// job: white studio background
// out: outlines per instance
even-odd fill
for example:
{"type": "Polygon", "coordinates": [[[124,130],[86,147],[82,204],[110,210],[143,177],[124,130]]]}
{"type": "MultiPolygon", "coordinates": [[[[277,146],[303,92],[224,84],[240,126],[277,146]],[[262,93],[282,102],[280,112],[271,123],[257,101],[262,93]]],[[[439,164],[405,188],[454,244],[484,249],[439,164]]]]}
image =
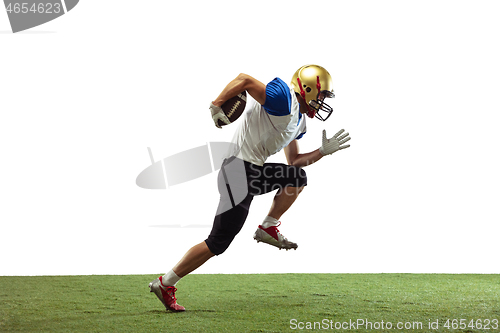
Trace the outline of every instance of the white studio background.
{"type": "MultiPolygon", "coordinates": [[[[282,233],[300,245],[297,251],[281,251],[253,240],[253,232],[268,211],[273,194],[255,198],[245,226],[226,253],[211,260],[196,273],[360,272],[500,273],[498,262],[500,164],[498,156],[500,98],[499,2],[493,1],[315,1],[314,6],[303,1],[194,1],[81,1],[68,15],[17,35],[11,33],[6,13],[0,9],[0,169],[0,275],[113,274],[161,273],[171,268],[191,246],[207,238],[218,201],[215,174],[165,190],[146,190],[135,186],[136,176],[151,163],[147,147],[151,147],[155,160],[210,142],[231,140],[235,124],[220,130],[214,127],[207,106],[238,73],[244,72],[266,82],[278,76],[288,82],[297,68],[307,63],[319,63],[332,73],[337,97],[331,102],[336,112],[326,123],[308,121],[308,132],[300,142],[303,152],[319,148],[323,127],[330,136],[343,127],[352,134],[351,147],[306,168],[310,184],[282,219],[282,233]]],[[[285,161],[283,152],[270,160],[285,161]]]]}

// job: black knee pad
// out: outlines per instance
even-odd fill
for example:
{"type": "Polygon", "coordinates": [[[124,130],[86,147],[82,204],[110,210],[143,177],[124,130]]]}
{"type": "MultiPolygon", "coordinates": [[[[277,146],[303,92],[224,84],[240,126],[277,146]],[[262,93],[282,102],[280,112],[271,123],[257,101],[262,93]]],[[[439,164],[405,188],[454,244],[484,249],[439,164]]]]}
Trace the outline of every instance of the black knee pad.
{"type": "Polygon", "coordinates": [[[214,220],[213,227],[210,234],[205,242],[212,253],[216,255],[222,254],[229,246],[235,237],[239,232],[243,226],[247,218],[250,205],[254,196],[248,195],[244,200],[233,208],[217,215],[214,220]]]}

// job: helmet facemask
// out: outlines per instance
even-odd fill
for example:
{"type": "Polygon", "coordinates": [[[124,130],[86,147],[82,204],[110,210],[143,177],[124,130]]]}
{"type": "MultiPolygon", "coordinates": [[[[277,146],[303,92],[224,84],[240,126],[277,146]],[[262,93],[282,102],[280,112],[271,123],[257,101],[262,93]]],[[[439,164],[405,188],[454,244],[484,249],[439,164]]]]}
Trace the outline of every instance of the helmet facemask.
{"type": "Polygon", "coordinates": [[[309,102],[309,106],[313,109],[313,115],[309,117],[315,117],[322,121],[326,121],[331,115],[333,111],[332,107],[325,103],[325,98],[334,98],[335,96],[333,92],[324,90],[319,93],[316,99],[309,102]]]}
{"type": "Polygon", "coordinates": [[[324,102],[325,98],[331,98],[335,97],[334,92],[326,90],[321,90],[320,78],[317,75],[317,82],[316,86],[318,93],[317,91],[316,99],[312,99],[307,103],[306,96],[306,92],[303,90],[302,85],[300,78],[297,78],[298,85],[300,88],[300,95],[304,100],[306,104],[308,117],[312,118],[316,117],[322,121],[326,121],[330,116],[334,109],[324,102]],[[324,116],[320,114],[320,111],[325,113],[324,116]]]}

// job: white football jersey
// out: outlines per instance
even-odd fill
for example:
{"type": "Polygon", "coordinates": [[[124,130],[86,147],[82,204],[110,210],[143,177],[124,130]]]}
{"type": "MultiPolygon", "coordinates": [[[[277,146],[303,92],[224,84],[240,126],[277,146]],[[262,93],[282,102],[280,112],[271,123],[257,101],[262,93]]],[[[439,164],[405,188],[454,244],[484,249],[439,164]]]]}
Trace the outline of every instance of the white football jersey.
{"type": "Polygon", "coordinates": [[[245,161],[261,166],[264,164],[268,157],[278,152],[285,147],[292,141],[296,139],[300,139],[306,132],[306,116],[300,113],[300,107],[293,89],[289,88],[281,79],[276,78],[266,86],[266,101],[264,105],[260,104],[248,94],[247,99],[247,104],[232,141],[234,149],[230,152],[230,156],[235,156],[245,161]]]}

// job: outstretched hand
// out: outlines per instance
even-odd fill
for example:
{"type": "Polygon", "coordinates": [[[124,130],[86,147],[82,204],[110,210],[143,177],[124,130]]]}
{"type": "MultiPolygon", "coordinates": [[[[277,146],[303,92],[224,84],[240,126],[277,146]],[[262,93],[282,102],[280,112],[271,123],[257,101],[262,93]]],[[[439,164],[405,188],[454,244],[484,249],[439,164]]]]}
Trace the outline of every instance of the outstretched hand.
{"type": "Polygon", "coordinates": [[[323,130],[322,145],[319,149],[322,155],[328,155],[332,154],[337,151],[343,149],[350,147],[350,145],[343,145],[350,140],[349,133],[341,134],[344,132],[344,128],[339,131],[331,138],[327,140],[326,134],[326,130],[323,130]]]}

